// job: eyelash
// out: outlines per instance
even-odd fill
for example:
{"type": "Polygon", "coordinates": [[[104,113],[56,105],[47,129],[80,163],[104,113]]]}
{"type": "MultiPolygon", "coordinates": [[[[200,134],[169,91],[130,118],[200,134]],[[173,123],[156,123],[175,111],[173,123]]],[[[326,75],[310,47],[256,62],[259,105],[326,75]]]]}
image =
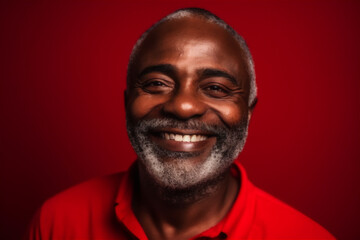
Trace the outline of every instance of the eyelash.
{"type": "Polygon", "coordinates": [[[143,90],[144,91],[153,94],[159,94],[165,92],[166,92],[171,88],[171,84],[163,81],[166,81],[162,79],[150,79],[147,81],[143,82],[140,86],[143,90]]]}
{"type": "Polygon", "coordinates": [[[150,82],[144,85],[146,86],[143,87],[154,86],[156,87],[161,86],[167,86],[165,84],[160,81],[152,81],[150,82]]]}
{"type": "Polygon", "coordinates": [[[202,88],[203,90],[204,88],[204,93],[209,96],[215,98],[225,98],[230,96],[232,92],[227,87],[217,84],[211,83],[213,84],[209,84],[202,88]]]}
{"type": "Polygon", "coordinates": [[[223,88],[217,85],[210,85],[212,86],[208,86],[204,89],[209,89],[214,91],[229,92],[227,91],[223,88]]]}

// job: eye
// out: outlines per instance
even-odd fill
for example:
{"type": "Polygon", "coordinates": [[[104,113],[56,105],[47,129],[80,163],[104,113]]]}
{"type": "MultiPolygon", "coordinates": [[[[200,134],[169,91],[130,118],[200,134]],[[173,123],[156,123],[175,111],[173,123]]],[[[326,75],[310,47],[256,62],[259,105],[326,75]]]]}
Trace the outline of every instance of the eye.
{"type": "Polygon", "coordinates": [[[207,87],[209,90],[214,91],[224,92],[226,91],[222,88],[216,85],[214,85],[207,87]]]}
{"type": "Polygon", "coordinates": [[[220,98],[228,96],[230,93],[230,92],[226,87],[218,85],[212,84],[213,85],[208,85],[203,88],[203,90],[208,96],[216,98],[220,98]]]}
{"type": "Polygon", "coordinates": [[[159,81],[153,81],[145,85],[147,87],[156,87],[165,86],[165,84],[159,81]]]}
{"type": "Polygon", "coordinates": [[[150,79],[141,84],[142,85],[141,88],[145,91],[149,93],[156,94],[166,93],[172,89],[172,84],[167,81],[160,79],[150,79]]]}

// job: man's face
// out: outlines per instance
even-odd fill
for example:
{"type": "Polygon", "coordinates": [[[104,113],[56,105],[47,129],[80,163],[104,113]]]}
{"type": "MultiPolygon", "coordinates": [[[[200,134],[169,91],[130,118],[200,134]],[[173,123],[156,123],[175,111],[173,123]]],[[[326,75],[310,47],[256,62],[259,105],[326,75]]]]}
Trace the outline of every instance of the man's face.
{"type": "Polygon", "coordinates": [[[249,115],[248,103],[249,89],[248,75],[239,45],[233,37],[221,27],[198,18],[183,18],[166,22],[160,25],[150,33],[141,46],[139,51],[135,58],[135,66],[130,76],[132,80],[129,84],[126,96],[127,126],[130,140],[144,169],[159,185],[172,188],[186,188],[211,181],[226,171],[241,150],[245,142],[249,115]]]}

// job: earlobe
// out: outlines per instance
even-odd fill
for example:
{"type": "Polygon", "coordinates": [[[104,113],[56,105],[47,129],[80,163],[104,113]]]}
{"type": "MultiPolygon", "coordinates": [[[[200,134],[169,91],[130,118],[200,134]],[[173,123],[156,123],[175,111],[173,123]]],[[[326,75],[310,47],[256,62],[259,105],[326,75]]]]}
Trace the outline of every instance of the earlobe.
{"type": "Polygon", "coordinates": [[[252,120],[251,119],[252,114],[252,110],[250,109],[248,113],[248,121],[252,120]]]}
{"type": "Polygon", "coordinates": [[[248,121],[250,121],[252,114],[257,103],[258,99],[259,98],[255,98],[249,107],[248,116],[248,121]]]}
{"type": "Polygon", "coordinates": [[[256,105],[258,101],[258,99],[256,96],[255,99],[254,99],[249,107],[250,111],[252,112],[256,105]]]}

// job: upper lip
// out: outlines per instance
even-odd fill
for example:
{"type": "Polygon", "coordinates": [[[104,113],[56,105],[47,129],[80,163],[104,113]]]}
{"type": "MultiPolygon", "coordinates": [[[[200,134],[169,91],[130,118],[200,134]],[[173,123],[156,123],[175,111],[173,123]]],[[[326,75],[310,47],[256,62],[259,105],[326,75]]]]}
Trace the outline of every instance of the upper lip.
{"type": "Polygon", "coordinates": [[[163,128],[159,129],[155,129],[150,132],[157,133],[170,133],[184,135],[201,135],[210,137],[216,135],[212,132],[207,131],[192,129],[185,129],[167,128],[163,128]]]}

